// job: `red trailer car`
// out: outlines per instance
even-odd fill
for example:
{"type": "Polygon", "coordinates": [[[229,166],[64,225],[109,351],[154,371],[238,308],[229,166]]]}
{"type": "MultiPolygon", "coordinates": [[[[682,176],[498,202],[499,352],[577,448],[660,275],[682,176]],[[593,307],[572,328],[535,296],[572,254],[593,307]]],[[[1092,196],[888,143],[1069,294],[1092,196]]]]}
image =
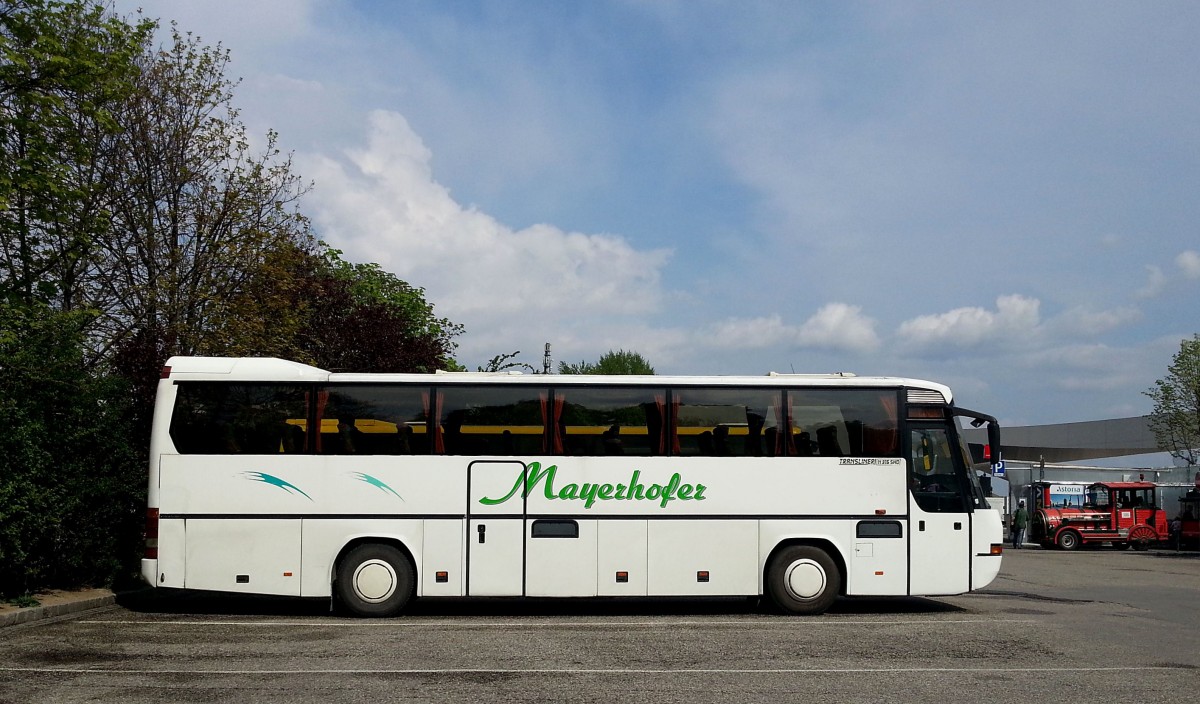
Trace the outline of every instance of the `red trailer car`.
{"type": "Polygon", "coordinates": [[[1179,546],[1200,548],[1200,488],[1189,491],[1180,501],[1180,513],[1178,517],[1178,533],[1176,537],[1179,546]]]}

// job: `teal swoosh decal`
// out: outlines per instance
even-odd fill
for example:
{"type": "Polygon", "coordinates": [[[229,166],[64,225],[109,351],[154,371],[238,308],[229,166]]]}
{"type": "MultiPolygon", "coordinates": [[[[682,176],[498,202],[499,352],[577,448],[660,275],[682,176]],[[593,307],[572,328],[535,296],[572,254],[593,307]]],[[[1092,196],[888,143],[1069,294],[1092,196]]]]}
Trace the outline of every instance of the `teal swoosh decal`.
{"type": "Polygon", "coordinates": [[[245,472],[244,474],[251,480],[265,483],[285,490],[291,493],[297,493],[312,501],[311,497],[299,488],[283,479],[272,475],[260,472],[245,472]]]}
{"type": "Polygon", "coordinates": [[[398,498],[402,501],[405,501],[397,492],[384,482],[373,476],[360,472],[350,473],[360,480],[378,488],[383,491],[390,493],[398,498]]]}

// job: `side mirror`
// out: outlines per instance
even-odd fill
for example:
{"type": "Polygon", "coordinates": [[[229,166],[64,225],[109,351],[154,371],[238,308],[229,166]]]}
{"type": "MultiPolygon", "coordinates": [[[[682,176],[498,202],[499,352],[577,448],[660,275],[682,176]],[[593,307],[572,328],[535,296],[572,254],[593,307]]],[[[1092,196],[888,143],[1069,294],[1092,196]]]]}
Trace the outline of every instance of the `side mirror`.
{"type": "Polygon", "coordinates": [[[991,455],[990,460],[993,466],[998,465],[1002,458],[1001,447],[1000,429],[998,422],[993,421],[989,421],[987,427],[988,443],[991,455]]]}

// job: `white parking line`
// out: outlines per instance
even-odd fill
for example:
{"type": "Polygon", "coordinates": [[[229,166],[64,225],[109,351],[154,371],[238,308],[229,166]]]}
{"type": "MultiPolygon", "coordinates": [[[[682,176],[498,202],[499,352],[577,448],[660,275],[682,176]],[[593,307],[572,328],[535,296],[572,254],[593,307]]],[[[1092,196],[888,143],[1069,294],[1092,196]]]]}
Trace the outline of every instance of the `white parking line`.
{"type": "Polygon", "coordinates": [[[290,669],[286,670],[214,669],[136,669],[0,667],[0,672],[19,673],[124,675],[322,675],[507,675],[743,675],[802,674],[871,674],[948,673],[1086,673],[1191,670],[1181,665],[1175,666],[1058,667],[976,667],[848,668],[712,669],[646,669],[536,668],[526,669],[514,668],[492,669],[485,668],[377,669],[290,669]]]}
{"type": "Polygon", "coordinates": [[[706,626],[799,627],[824,626],[850,626],[972,624],[1027,624],[1044,622],[1033,619],[965,619],[943,620],[824,620],[794,619],[723,621],[692,620],[688,621],[600,621],[596,622],[510,621],[505,622],[464,620],[450,621],[358,620],[326,621],[205,621],[169,620],[103,620],[94,619],[75,621],[80,624],[105,625],[212,627],[335,627],[358,628],[527,628],[662,628],[706,626]]]}

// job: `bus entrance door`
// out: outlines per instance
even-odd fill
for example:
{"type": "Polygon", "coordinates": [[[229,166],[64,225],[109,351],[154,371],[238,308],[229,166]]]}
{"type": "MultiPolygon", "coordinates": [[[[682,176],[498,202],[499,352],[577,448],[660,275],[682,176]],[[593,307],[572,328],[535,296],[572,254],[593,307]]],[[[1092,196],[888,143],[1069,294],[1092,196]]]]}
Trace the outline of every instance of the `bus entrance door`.
{"type": "Polygon", "coordinates": [[[964,493],[969,490],[962,477],[963,469],[956,460],[951,441],[945,426],[932,426],[912,429],[911,436],[910,495],[910,570],[909,593],[915,595],[959,594],[969,591],[971,559],[970,518],[964,493]]]}
{"type": "Polygon", "coordinates": [[[468,466],[467,595],[472,596],[522,596],[524,591],[523,585],[525,556],[524,527],[526,474],[528,470],[525,464],[515,461],[475,461],[468,466]]]}

